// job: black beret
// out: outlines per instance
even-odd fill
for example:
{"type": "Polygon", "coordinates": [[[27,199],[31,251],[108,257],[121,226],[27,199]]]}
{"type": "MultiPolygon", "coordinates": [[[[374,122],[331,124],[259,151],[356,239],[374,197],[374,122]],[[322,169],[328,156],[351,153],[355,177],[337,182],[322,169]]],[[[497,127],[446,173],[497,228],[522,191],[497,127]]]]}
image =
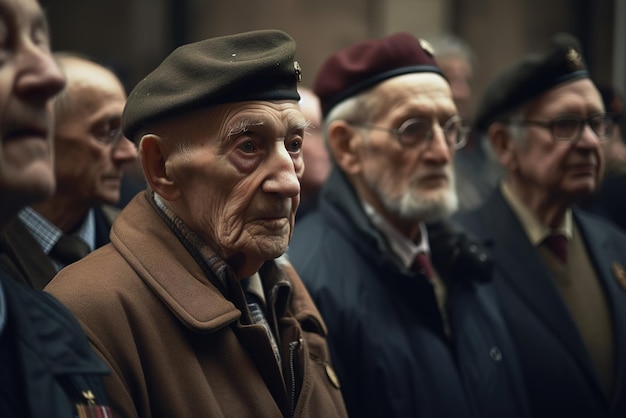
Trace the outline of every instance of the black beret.
{"type": "Polygon", "coordinates": [[[488,85],[478,105],[474,124],[477,130],[486,131],[491,123],[498,120],[531,99],[556,86],[566,82],[581,78],[589,77],[578,40],[572,35],[565,33],[558,33],[550,41],[546,48],[542,51],[526,55],[495,77],[488,85]]]}
{"type": "Polygon", "coordinates": [[[295,41],[287,34],[278,30],[260,30],[250,32],[214,38],[181,46],[175,50],[153,71],[137,84],[129,95],[123,114],[122,128],[126,137],[133,139],[139,130],[146,124],[196,109],[228,103],[255,100],[300,100],[296,87],[301,78],[300,68],[295,58],[295,41]]]}
{"type": "Polygon", "coordinates": [[[434,72],[443,76],[433,57],[432,47],[425,41],[419,40],[409,33],[405,32],[399,32],[380,39],[366,40],[344,49],[336,52],[326,59],[318,73],[314,83],[314,91],[320,99],[324,117],[337,104],[387,79],[409,73],[428,72],[434,72]]]}

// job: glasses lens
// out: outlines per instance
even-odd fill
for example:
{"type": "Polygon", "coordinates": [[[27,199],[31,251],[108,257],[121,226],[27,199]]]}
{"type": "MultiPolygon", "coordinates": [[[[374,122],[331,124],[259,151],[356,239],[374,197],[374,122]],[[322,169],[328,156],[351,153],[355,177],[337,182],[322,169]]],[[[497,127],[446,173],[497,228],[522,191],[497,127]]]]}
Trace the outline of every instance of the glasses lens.
{"type": "Polygon", "coordinates": [[[414,146],[426,142],[430,137],[432,133],[430,123],[424,120],[416,119],[410,119],[403,123],[403,125],[398,130],[400,139],[405,146],[414,146]]]}
{"type": "Polygon", "coordinates": [[[612,135],[614,123],[613,119],[609,116],[599,116],[590,119],[589,123],[593,131],[595,132],[599,139],[604,140],[608,139],[612,135]]]}
{"type": "Polygon", "coordinates": [[[465,121],[458,117],[453,117],[445,124],[443,128],[446,138],[448,145],[454,148],[458,149],[464,146],[466,142],[469,129],[469,124],[465,121]]]}
{"type": "Polygon", "coordinates": [[[555,139],[560,140],[564,140],[566,141],[575,139],[578,135],[580,131],[582,125],[584,121],[580,119],[570,118],[562,118],[560,119],[555,119],[552,123],[552,131],[555,139]]]}

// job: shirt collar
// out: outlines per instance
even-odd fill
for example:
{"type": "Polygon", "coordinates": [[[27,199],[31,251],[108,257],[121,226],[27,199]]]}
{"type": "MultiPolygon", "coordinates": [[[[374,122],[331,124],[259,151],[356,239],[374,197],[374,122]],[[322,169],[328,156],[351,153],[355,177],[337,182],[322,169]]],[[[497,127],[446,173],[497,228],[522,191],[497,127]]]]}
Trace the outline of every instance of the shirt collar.
{"type": "Polygon", "coordinates": [[[199,236],[179,217],[168,207],[160,196],[148,187],[148,193],[152,196],[152,200],[157,211],[165,222],[176,235],[185,247],[199,264],[207,277],[212,276],[217,278],[222,285],[226,286],[227,274],[229,266],[222,258],[218,256],[212,248],[199,236]]]}
{"type": "Polygon", "coordinates": [[[45,253],[48,254],[61,236],[63,234],[61,230],[45,218],[31,207],[26,207],[19,212],[19,217],[29,231],[40,245],[45,253]]]}
{"type": "Polygon", "coordinates": [[[374,225],[386,238],[394,254],[398,256],[405,267],[410,268],[417,254],[421,252],[430,253],[427,230],[425,224],[422,222],[419,223],[420,233],[420,243],[415,243],[404,236],[392,225],[377,212],[371,205],[366,202],[362,201],[363,208],[367,216],[374,225]]]}
{"type": "Polygon", "coordinates": [[[568,209],[560,226],[556,229],[552,229],[541,223],[537,217],[532,212],[513,191],[510,185],[505,180],[501,184],[501,190],[505,199],[509,204],[521,223],[528,237],[533,245],[538,245],[549,235],[556,232],[564,235],[570,241],[573,236],[573,221],[571,209],[568,209]]]}

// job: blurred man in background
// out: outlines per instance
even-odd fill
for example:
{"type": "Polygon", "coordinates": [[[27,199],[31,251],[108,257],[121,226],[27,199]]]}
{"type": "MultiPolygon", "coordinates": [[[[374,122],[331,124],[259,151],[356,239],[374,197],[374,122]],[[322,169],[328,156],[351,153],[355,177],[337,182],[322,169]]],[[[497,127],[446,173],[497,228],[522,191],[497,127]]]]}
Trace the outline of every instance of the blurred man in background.
{"type": "Polygon", "coordinates": [[[554,36],[543,50],[526,55],[495,77],[489,85],[478,108],[476,127],[487,132],[506,174],[501,184],[480,208],[459,218],[463,225],[491,244],[495,268],[494,282],[507,320],[519,352],[533,416],[537,418],[616,418],[626,416],[626,261],[626,235],[616,227],[577,208],[576,203],[594,193],[601,183],[605,160],[601,145],[612,138],[615,121],[606,111],[599,92],[589,77],[578,39],[562,32],[554,36]]]}
{"type": "MultiPolygon", "coordinates": [[[[491,192],[495,187],[502,174],[502,170],[495,157],[487,139],[479,133],[471,131],[468,137],[467,144],[457,153],[454,162],[457,181],[457,192],[459,200],[459,210],[463,211],[477,207],[491,192]]],[[[471,122],[474,116],[472,89],[473,76],[476,65],[476,58],[470,46],[462,38],[449,34],[429,38],[435,52],[436,61],[449,83],[454,101],[461,116],[471,122]]]]}
{"type": "Polygon", "coordinates": [[[305,140],[303,144],[303,154],[305,169],[301,182],[301,200],[297,215],[298,219],[303,218],[309,212],[317,207],[317,202],[319,191],[330,173],[330,161],[323,133],[321,108],[319,99],[312,90],[304,87],[299,87],[298,90],[301,97],[299,104],[303,114],[310,124],[308,128],[305,140]]]}
{"type": "Polygon", "coordinates": [[[50,198],[23,209],[19,215],[19,219],[8,228],[2,238],[12,269],[19,271],[24,282],[37,289],[42,289],[61,268],[83,257],[95,249],[109,242],[109,230],[119,210],[114,207],[120,197],[120,188],[124,165],[135,162],[137,156],[136,147],[121,133],[121,120],[126,94],[120,81],[112,71],[83,57],[64,53],[58,53],[54,55],[67,80],[67,87],[55,100],[55,130],[54,134],[56,191],[50,198]]]}

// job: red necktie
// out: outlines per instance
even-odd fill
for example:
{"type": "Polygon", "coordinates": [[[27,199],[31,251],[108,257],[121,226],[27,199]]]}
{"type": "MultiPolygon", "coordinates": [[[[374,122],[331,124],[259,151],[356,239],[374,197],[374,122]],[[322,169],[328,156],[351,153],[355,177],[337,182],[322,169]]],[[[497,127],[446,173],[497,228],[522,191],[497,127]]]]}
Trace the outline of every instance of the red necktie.
{"type": "Polygon", "coordinates": [[[424,275],[426,279],[431,280],[433,276],[433,269],[430,260],[428,256],[425,252],[419,252],[416,256],[411,267],[411,271],[417,272],[424,275]]]}
{"type": "Polygon", "coordinates": [[[543,241],[557,258],[564,263],[567,261],[567,238],[562,234],[552,234],[547,237],[543,241]]]}

